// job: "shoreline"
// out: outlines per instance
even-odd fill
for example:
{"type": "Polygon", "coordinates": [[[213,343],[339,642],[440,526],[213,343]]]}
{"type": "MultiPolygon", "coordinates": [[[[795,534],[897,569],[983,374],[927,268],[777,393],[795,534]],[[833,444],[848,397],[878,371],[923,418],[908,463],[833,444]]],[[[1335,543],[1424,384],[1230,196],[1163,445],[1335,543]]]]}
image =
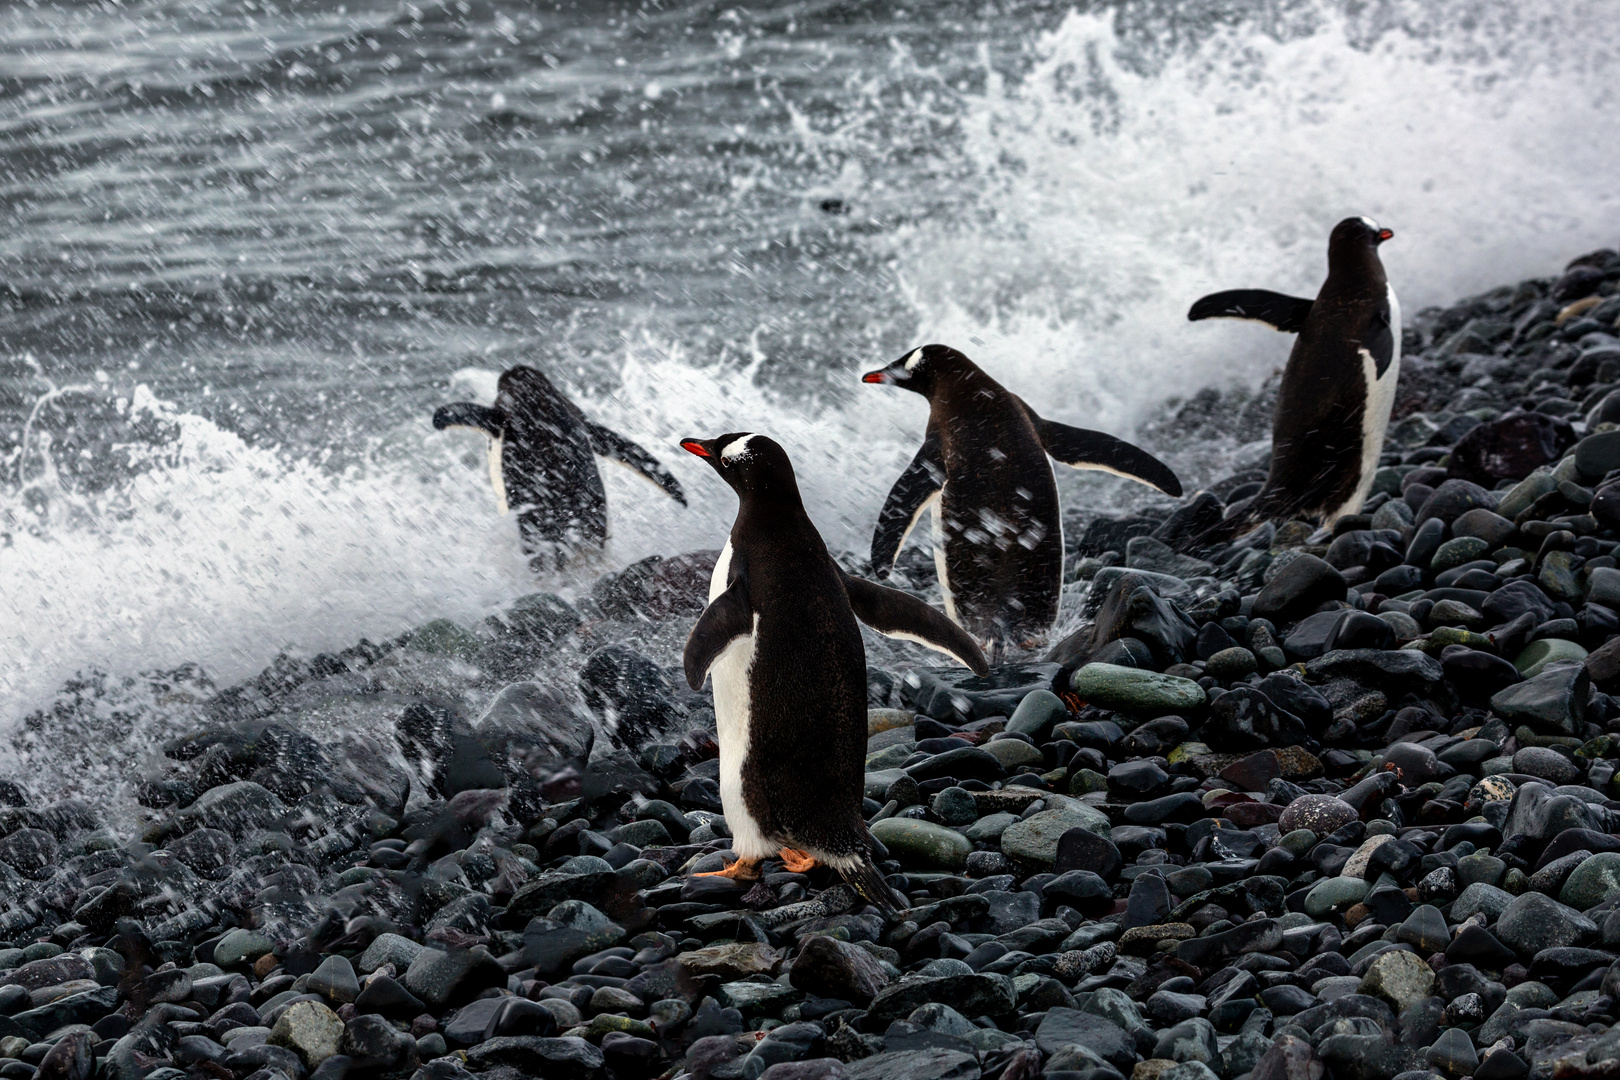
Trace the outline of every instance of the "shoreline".
{"type": "MultiPolygon", "coordinates": [[[[1607,1077],[1620,1070],[1620,785],[1620,251],[1580,257],[1560,278],[1525,281],[1412,317],[1383,465],[1365,511],[1324,535],[1303,522],[1278,523],[1216,550],[1181,552],[1179,543],[1256,479],[1241,471],[1163,514],[1093,519],[1071,536],[1067,573],[1088,622],[1042,655],[975,680],[886,645],[870,649],[867,815],[907,909],[887,921],[826,872],[769,871],[759,884],[688,876],[724,862],[711,703],[647,654],[672,653],[705,601],[711,552],[650,559],[602,576],[574,603],[537,592],[476,629],[439,619],[389,641],[277,664],[234,688],[173,676],[150,690],[161,755],[83,785],[127,784],[139,811],[109,828],[110,803],[35,800],[24,777],[0,785],[0,1079],[385,1077],[674,1076],[784,1080],[933,1076],[1126,1080],[1382,1080],[1607,1077]]],[[[85,752],[128,717],[89,687],[71,707],[23,726],[85,752]]]]}

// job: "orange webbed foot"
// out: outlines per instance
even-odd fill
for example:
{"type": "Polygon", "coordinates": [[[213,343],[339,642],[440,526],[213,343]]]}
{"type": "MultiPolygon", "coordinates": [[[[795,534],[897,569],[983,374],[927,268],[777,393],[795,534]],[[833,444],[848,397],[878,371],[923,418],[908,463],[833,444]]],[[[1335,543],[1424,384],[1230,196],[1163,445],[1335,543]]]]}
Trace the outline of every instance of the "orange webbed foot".
{"type": "Polygon", "coordinates": [[[738,859],[721,870],[708,872],[694,873],[692,877],[714,876],[728,878],[739,881],[755,881],[761,876],[759,860],[738,859]]]}
{"type": "Polygon", "coordinates": [[[793,873],[806,873],[821,865],[814,857],[807,852],[795,849],[783,847],[779,853],[784,865],[784,869],[793,873]]]}

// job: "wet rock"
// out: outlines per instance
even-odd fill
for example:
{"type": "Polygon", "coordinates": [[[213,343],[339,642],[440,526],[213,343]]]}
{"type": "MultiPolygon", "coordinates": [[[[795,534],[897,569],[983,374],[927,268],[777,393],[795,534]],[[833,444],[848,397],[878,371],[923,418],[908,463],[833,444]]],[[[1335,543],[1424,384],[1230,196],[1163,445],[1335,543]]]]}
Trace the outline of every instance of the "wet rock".
{"type": "Polygon", "coordinates": [[[941,825],[911,818],[887,818],[872,825],[872,834],[904,865],[953,871],[961,870],[973,848],[972,842],[960,833],[941,825]]]}
{"type": "Polygon", "coordinates": [[[1510,902],[1497,919],[1494,932],[1502,942],[1526,960],[1547,948],[1578,945],[1597,933],[1597,926],[1583,914],[1540,893],[1528,892],[1510,902]]]}
{"type": "Polygon", "coordinates": [[[1129,1071],[1137,1059],[1134,1039],[1124,1030],[1107,1018],[1090,1013],[1067,1008],[1049,1009],[1036,1030],[1036,1043],[1043,1051],[1054,1055],[1071,1045],[1084,1047],[1123,1073],[1129,1071]]]}
{"type": "Polygon", "coordinates": [[[1525,723],[1542,730],[1560,733],[1574,733],[1584,723],[1590,680],[1584,668],[1577,664],[1552,666],[1519,684],[1503,689],[1490,698],[1492,711],[1511,723],[1525,723]]]}
{"type": "Polygon", "coordinates": [[[489,987],[505,985],[505,973],[483,945],[449,951],[425,949],[416,956],[405,973],[405,987],[431,1006],[442,1006],[474,997],[489,987]]]}
{"type": "Polygon", "coordinates": [[[1016,999],[1012,980],[1002,975],[978,973],[941,976],[910,976],[885,988],[875,996],[868,1014],[878,1020],[900,1019],[921,1006],[931,1002],[946,1005],[967,1016],[988,1015],[993,1017],[1008,1015],[1016,1008],[1016,999]]]}
{"type": "Polygon", "coordinates": [[[605,1062],[602,1051],[582,1038],[568,1036],[549,1038],[526,1036],[509,1036],[486,1040],[467,1052],[467,1065],[475,1071],[483,1071],[504,1065],[523,1074],[563,1080],[584,1080],[600,1074],[605,1062]]]}
{"type": "Polygon", "coordinates": [[[1001,836],[1001,850],[1009,857],[1045,867],[1055,865],[1060,838],[1073,829],[1084,829],[1100,836],[1107,834],[1111,828],[1107,816],[1082,803],[1072,802],[1067,805],[1037,813],[1009,827],[1001,836]]]}
{"type": "Polygon", "coordinates": [[[1599,852],[1583,860],[1565,881],[1559,894],[1559,901],[1573,910],[1585,911],[1620,896],[1620,852],[1599,852]]]}
{"type": "Polygon", "coordinates": [[[1205,694],[1193,680],[1110,664],[1092,663],[1077,669],[1070,678],[1070,689],[1083,700],[1102,707],[1148,713],[1158,713],[1196,708],[1204,702],[1205,694]]]}
{"type": "Polygon", "coordinates": [[[1399,1013],[1427,997],[1434,981],[1434,971],[1413,953],[1400,951],[1389,951],[1372,962],[1362,980],[1358,992],[1383,999],[1391,1003],[1399,1013]]]}
{"type": "Polygon", "coordinates": [[[287,1008],[276,1022],[269,1036],[269,1044],[284,1047],[293,1051],[307,1067],[313,1068],[340,1051],[345,1025],[332,1010],[315,1001],[299,1001],[287,1008]]]}
{"type": "Polygon", "coordinates": [[[793,986],[818,997],[851,1001],[862,1005],[866,1004],[889,984],[890,978],[877,960],[859,947],[824,936],[809,937],[794,962],[790,978],[793,986]]]}
{"type": "Polygon", "coordinates": [[[339,1049],[342,1054],[349,1057],[356,1068],[388,1070],[414,1067],[416,1056],[416,1041],[409,1033],[400,1031],[378,1014],[359,1015],[345,1023],[339,1049]]]}
{"type": "Polygon", "coordinates": [[[1299,797],[1290,802],[1278,822],[1278,827],[1284,834],[1299,829],[1306,829],[1320,836],[1324,836],[1351,822],[1359,819],[1359,815],[1353,807],[1334,796],[1306,794],[1299,797]]]}
{"type": "Polygon", "coordinates": [[[1315,609],[1325,602],[1345,599],[1347,586],[1342,575],[1325,561],[1311,555],[1302,555],[1292,561],[1265,586],[1255,600],[1254,612],[1257,617],[1277,619],[1315,609]]]}

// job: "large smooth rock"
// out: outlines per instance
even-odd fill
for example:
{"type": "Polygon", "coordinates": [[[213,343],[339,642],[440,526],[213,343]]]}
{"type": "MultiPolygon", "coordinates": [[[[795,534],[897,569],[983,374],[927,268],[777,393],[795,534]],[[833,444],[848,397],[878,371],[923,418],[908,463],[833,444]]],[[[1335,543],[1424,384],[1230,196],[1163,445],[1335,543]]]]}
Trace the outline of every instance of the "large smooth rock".
{"type": "Polygon", "coordinates": [[[1573,909],[1583,912],[1620,895],[1620,852],[1601,852],[1592,855],[1581,863],[1566,880],[1559,895],[1560,902],[1573,909]]]}
{"type": "Polygon", "coordinates": [[[1437,487],[1417,512],[1414,522],[1420,526],[1430,518],[1438,518],[1449,525],[1458,517],[1470,511],[1480,509],[1495,511],[1497,504],[1496,497],[1479,485],[1462,479],[1448,479],[1437,487]]]}
{"type": "Polygon", "coordinates": [[[477,1072],[497,1066],[508,1066],[530,1076],[543,1077],[547,1080],[588,1080],[601,1076],[605,1061],[602,1051],[582,1038],[570,1036],[551,1038],[528,1036],[505,1036],[487,1040],[467,1051],[467,1065],[477,1072]]]}
{"type": "Polygon", "coordinates": [[[1319,836],[1324,836],[1360,818],[1355,809],[1336,796],[1316,794],[1306,794],[1297,797],[1288,804],[1278,822],[1278,829],[1284,834],[1301,829],[1307,829],[1319,836]]]}
{"type": "Polygon", "coordinates": [[[1326,561],[1311,555],[1303,554],[1292,560],[1264,587],[1256,598],[1253,609],[1254,616],[1276,621],[1314,609],[1329,601],[1345,599],[1348,587],[1344,577],[1326,561]]]}
{"type": "Polygon", "coordinates": [[[846,1000],[864,1005],[889,984],[890,978],[877,959],[858,946],[823,935],[808,937],[791,969],[790,982],[795,987],[817,997],[846,1000]]]}
{"type": "Polygon", "coordinates": [[[356,1066],[363,1069],[400,1069],[414,1066],[416,1058],[416,1042],[408,1032],[401,1031],[379,1014],[357,1015],[345,1024],[339,1051],[352,1059],[356,1066]]]}
{"type": "Polygon", "coordinates": [[[1205,703],[1204,690],[1193,680],[1111,664],[1091,663],[1076,669],[1070,679],[1070,688],[1083,700],[1101,707],[1133,712],[1160,713],[1194,709],[1205,703]]]}
{"type": "Polygon", "coordinates": [[[892,817],[874,823],[871,828],[872,835],[881,842],[902,865],[918,868],[960,871],[966,864],[967,856],[973,849],[972,842],[955,830],[934,823],[916,819],[892,817]]]}
{"type": "Polygon", "coordinates": [[[288,812],[281,799],[258,783],[244,780],[212,788],[174,816],[171,832],[181,834],[203,827],[223,830],[239,841],[248,831],[271,826],[288,812]]]}
{"type": "Polygon", "coordinates": [[[1582,913],[1538,892],[1528,892],[1513,900],[1499,917],[1494,929],[1497,937],[1526,960],[1546,948],[1574,946],[1597,933],[1598,927],[1582,913]]]}
{"type": "Polygon", "coordinates": [[[439,1007],[471,999],[489,987],[506,985],[506,973],[482,945],[468,949],[460,949],[448,952],[437,949],[424,949],[411,963],[405,974],[405,985],[414,994],[430,1005],[439,1007]]]}
{"type": "Polygon", "coordinates": [[[1535,728],[1559,734],[1573,734],[1581,730],[1585,717],[1590,681],[1584,667],[1577,663],[1551,665],[1533,677],[1497,692],[1490,698],[1491,710],[1511,724],[1523,723],[1535,728]]]}
{"type": "Polygon", "coordinates": [[[949,1006],[965,1016],[989,1015],[993,1017],[1006,1016],[1016,1009],[1016,999],[1012,979],[998,974],[979,973],[935,976],[909,976],[879,991],[868,1012],[875,1021],[887,1021],[904,1018],[917,1008],[932,1002],[949,1006]]]}
{"type": "Polygon", "coordinates": [[[310,975],[305,992],[320,994],[337,1004],[341,1004],[355,1001],[361,991],[351,961],[340,955],[333,955],[326,958],[310,975]]]}
{"type": "Polygon", "coordinates": [[[1525,782],[1514,793],[1502,831],[1504,838],[1525,835],[1538,840],[1548,840],[1567,829],[1601,830],[1605,820],[1604,809],[1572,795],[1558,794],[1555,789],[1542,782],[1525,782]]]}
{"type": "MultiPolygon", "coordinates": [[[[975,1054],[960,1049],[936,1046],[913,1049],[881,1052],[849,1063],[842,1067],[849,1080],[980,1080],[981,1070],[975,1054]]],[[[771,1080],[802,1080],[787,1072],[785,1064],[771,1067],[771,1080]]],[[[827,1073],[829,1080],[836,1074],[827,1073]]]]}
{"type": "Polygon", "coordinates": [[[377,936],[360,956],[355,966],[359,972],[370,974],[386,963],[392,963],[399,972],[405,970],[425,946],[397,934],[385,933],[377,936]]]}
{"type": "MultiPolygon", "coordinates": [[[[1466,433],[1452,448],[1447,471],[1452,475],[1491,487],[1501,480],[1519,480],[1536,469],[1556,462],[1574,440],[1573,430],[1567,421],[1535,412],[1516,412],[1511,415],[1479,424],[1466,433]]],[[[1530,505],[1535,496],[1516,495],[1517,487],[1507,493],[1514,496],[1511,502],[1505,496],[1498,507],[1499,512],[1510,518],[1530,505]]]]}
{"type": "Polygon", "coordinates": [[[1036,1030],[1036,1044],[1050,1055],[1070,1045],[1084,1046],[1122,1072],[1130,1071],[1137,1058],[1134,1038],[1117,1024],[1103,1016],[1064,1007],[1049,1009],[1036,1030]]]}
{"type": "Polygon", "coordinates": [[[1070,802],[1069,804],[1037,813],[1008,827],[1000,836],[1002,852],[1012,858],[1050,868],[1055,863],[1060,839],[1069,829],[1082,828],[1106,839],[1110,832],[1110,820],[1106,814],[1082,803],[1070,802]]]}
{"type": "Polygon", "coordinates": [[[1280,1034],[1274,1040],[1272,1045],[1255,1065],[1250,1075],[1251,1080],[1323,1080],[1325,1068],[1308,1041],[1288,1034],[1280,1034]]]}

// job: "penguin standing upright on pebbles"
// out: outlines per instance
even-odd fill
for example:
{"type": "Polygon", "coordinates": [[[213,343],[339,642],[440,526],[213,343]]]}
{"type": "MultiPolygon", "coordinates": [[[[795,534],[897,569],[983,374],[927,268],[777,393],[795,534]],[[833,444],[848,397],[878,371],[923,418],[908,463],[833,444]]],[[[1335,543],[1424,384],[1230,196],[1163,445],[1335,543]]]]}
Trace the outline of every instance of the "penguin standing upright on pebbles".
{"type": "Polygon", "coordinates": [[[865,899],[892,910],[891,893],[873,863],[862,807],[868,712],[865,655],[857,618],[890,637],[914,641],[945,652],[983,676],[989,669],[974,640],[943,615],[911,595],[847,575],[833,559],[804,509],[790,460],[780,445],[762,434],[732,433],[708,440],[686,439],[681,447],[706,460],[737,493],[740,503],[735,523],[713,571],[707,607],[691,631],[683,656],[687,681],[695,691],[712,672],[719,745],[721,801],[738,860],[717,874],[745,881],[758,876],[761,860],[780,855],[792,872],[824,864],[836,869],[865,899]]]}
{"type": "Polygon", "coordinates": [[[924,444],[892,488],[881,511],[872,542],[871,561],[877,577],[886,577],[913,527],[926,509],[934,509],[936,569],[948,614],[991,649],[1030,645],[1049,632],[1058,615],[1064,556],[1061,509],[1049,456],[1074,468],[1111,472],[1179,496],[1182,489],[1172,470],[1150,454],[1113,436],[1047,421],[956,349],[936,344],[919,347],[887,367],[863,375],[863,382],[896,386],[922,394],[931,404],[924,444]]]}
{"type": "Polygon", "coordinates": [[[1274,415],[1272,458],[1268,478],[1253,499],[1230,507],[1224,520],[1193,541],[1202,545],[1231,538],[1264,521],[1304,515],[1329,528],[1341,517],[1359,512],[1374,480],[1394,400],[1400,365],[1401,323],[1399,303],[1382,266],[1377,248],[1395,234],[1365,216],[1340,221],[1330,234],[1327,278],[1314,301],[1261,290],[1235,290],[1203,296],[1189,310],[1188,319],[1233,318],[1262,322],[1282,332],[1298,334],[1283,374],[1274,415]]]}

